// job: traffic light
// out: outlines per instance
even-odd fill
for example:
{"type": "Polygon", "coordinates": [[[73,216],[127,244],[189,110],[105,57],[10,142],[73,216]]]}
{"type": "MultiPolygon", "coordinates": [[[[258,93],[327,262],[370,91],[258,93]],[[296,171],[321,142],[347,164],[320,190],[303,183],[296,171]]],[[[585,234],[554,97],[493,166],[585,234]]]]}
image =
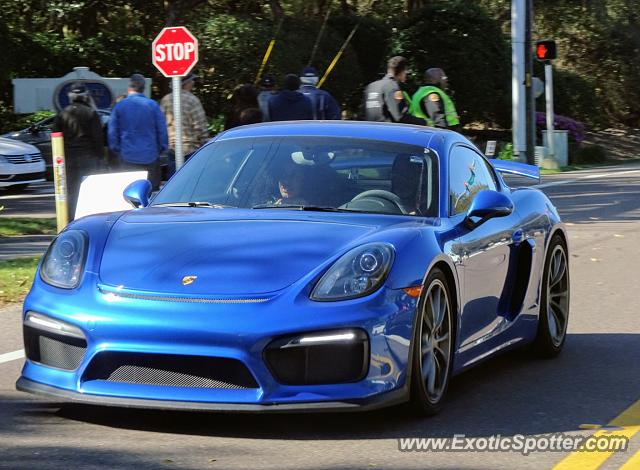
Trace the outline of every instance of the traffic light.
{"type": "Polygon", "coordinates": [[[536,56],[537,60],[542,61],[547,61],[556,59],[557,55],[557,50],[555,41],[551,40],[542,40],[536,42],[536,56]]]}

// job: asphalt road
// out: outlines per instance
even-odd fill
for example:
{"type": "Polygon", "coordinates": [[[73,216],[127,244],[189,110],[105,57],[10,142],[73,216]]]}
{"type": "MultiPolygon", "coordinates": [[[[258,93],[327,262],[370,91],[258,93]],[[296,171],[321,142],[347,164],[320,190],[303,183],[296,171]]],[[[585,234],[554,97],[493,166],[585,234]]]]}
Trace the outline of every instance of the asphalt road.
{"type": "MultiPolygon", "coordinates": [[[[392,468],[527,469],[552,468],[561,461],[564,468],[596,469],[600,463],[589,453],[581,463],[572,463],[566,453],[538,452],[525,456],[512,452],[489,453],[399,452],[397,439],[409,437],[452,437],[458,434],[477,437],[525,435],[532,436],[558,432],[587,436],[595,431],[581,428],[607,424],[640,399],[640,322],[637,315],[640,302],[640,165],[546,177],[542,183],[568,224],[571,255],[571,313],[567,343],[561,356],[551,361],[534,360],[522,353],[499,357],[452,380],[447,406],[439,416],[420,420],[397,408],[363,414],[335,415],[225,415],[66,406],[42,400],[13,390],[22,362],[5,354],[22,349],[18,307],[0,311],[3,326],[0,330],[0,468],[20,469],[41,468],[89,469],[100,468],[217,469],[228,468],[392,468]]],[[[614,455],[599,468],[614,469],[629,461],[624,470],[640,469],[640,449],[639,433],[627,452],[614,455]]],[[[640,408],[625,415],[628,435],[640,430],[640,408]]]]}

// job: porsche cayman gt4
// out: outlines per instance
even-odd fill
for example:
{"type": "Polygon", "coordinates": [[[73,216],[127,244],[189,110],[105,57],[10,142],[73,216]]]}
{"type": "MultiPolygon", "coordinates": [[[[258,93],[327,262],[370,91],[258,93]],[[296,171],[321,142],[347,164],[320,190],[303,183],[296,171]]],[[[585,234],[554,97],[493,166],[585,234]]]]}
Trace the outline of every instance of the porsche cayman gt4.
{"type": "Polygon", "coordinates": [[[556,209],[542,192],[533,188],[512,189],[505,184],[502,172],[538,178],[537,167],[487,159],[465,137],[453,132],[418,126],[355,122],[290,122],[247,126],[227,131],[200,149],[151,201],[148,181],[136,181],[123,193],[132,210],[84,217],[72,223],[56,238],[41,261],[32,288],[24,303],[25,364],[16,388],[56,398],[105,405],[176,409],[255,411],[304,410],[363,410],[409,401],[419,413],[433,414],[441,408],[451,377],[498,353],[528,345],[544,357],[559,354],[565,340],[569,311],[569,259],[566,233],[556,209]]]}

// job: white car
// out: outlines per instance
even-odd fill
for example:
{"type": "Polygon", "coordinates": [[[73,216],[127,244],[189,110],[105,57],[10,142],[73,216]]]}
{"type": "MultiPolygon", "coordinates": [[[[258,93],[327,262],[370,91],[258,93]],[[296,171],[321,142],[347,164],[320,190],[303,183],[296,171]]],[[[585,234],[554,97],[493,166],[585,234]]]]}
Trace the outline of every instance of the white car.
{"type": "Polygon", "coordinates": [[[14,140],[0,137],[0,188],[10,188],[13,190],[22,190],[32,183],[45,181],[45,163],[39,150],[35,146],[14,140]]]}

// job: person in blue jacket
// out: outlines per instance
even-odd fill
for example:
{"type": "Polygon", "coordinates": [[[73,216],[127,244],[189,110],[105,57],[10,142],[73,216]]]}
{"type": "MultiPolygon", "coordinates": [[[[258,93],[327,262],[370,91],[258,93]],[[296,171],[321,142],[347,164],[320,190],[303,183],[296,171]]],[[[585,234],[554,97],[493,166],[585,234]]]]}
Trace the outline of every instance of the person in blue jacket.
{"type": "Polygon", "coordinates": [[[307,66],[302,71],[300,75],[301,84],[300,92],[312,100],[313,114],[313,119],[320,120],[341,120],[341,112],[340,107],[334,98],[329,92],[317,88],[319,77],[317,70],[313,67],[307,66]]]}
{"type": "Polygon", "coordinates": [[[122,171],[147,171],[149,180],[154,189],[158,189],[160,182],[160,155],[168,150],[168,138],[166,121],[160,106],[154,101],[144,95],[145,77],[139,74],[135,74],[130,77],[127,97],[116,104],[111,113],[108,125],[108,138],[109,148],[119,155],[118,169],[122,171]]]}
{"type": "Polygon", "coordinates": [[[288,74],[285,78],[282,90],[278,94],[271,97],[268,104],[270,121],[305,120],[313,120],[313,110],[311,100],[299,91],[301,83],[299,77],[294,74],[288,74]]]}

